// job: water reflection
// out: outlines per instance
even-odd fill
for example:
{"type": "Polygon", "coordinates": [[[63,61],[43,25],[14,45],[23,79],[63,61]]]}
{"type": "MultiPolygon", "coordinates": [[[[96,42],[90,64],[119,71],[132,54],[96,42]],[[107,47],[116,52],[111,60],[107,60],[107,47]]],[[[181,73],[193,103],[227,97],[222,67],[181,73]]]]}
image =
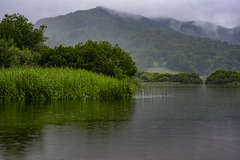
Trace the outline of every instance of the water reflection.
{"type": "MultiPolygon", "coordinates": [[[[89,102],[67,101],[62,101],[42,103],[27,103],[23,102],[19,103],[2,103],[0,106],[0,159],[15,159],[13,160],[22,159],[33,159],[31,158],[44,159],[44,154],[37,157],[32,153],[37,153],[41,151],[48,154],[48,146],[52,146],[47,142],[53,142],[55,137],[59,134],[64,134],[66,128],[70,129],[66,132],[73,134],[73,135],[66,135],[67,139],[66,139],[69,143],[71,137],[75,134],[78,137],[84,134],[89,138],[96,135],[95,132],[102,133],[97,135],[105,136],[113,130],[119,130],[118,126],[122,123],[127,123],[134,112],[133,104],[129,99],[124,101],[109,101],[101,102],[97,101],[89,102]],[[51,130],[59,132],[58,134],[52,135],[51,130]],[[25,155],[30,153],[30,155],[25,155]]],[[[76,141],[75,137],[72,141],[76,141]]]]}
{"type": "Polygon", "coordinates": [[[135,118],[139,120],[137,127],[138,129],[137,136],[142,140],[142,144],[147,144],[152,146],[148,148],[144,148],[145,153],[148,152],[152,159],[158,159],[155,157],[159,156],[163,159],[213,159],[224,160],[226,159],[237,160],[240,155],[238,151],[240,148],[240,97],[240,87],[234,86],[217,86],[195,85],[166,85],[162,86],[156,86],[152,87],[152,93],[159,93],[164,86],[167,91],[167,97],[162,98],[151,96],[136,98],[136,105],[138,108],[135,118]],[[147,129],[147,135],[140,132],[146,132],[147,129]]]}
{"type": "Polygon", "coordinates": [[[150,85],[142,89],[133,99],[124,101],[92,102],[83,102],[71,101],[44,103],[12,103],[1,104],[0,109],[0,159],[29,160],[56,160],[61,159],[122,160],[140,160],[138,159],[149,160],[167,159],[174,160],[210,160],[214,159],[223,160],[229,159],[234,160],[238,160],[240,155],[240,87],[234,86],[194,85],[150,85]]]}

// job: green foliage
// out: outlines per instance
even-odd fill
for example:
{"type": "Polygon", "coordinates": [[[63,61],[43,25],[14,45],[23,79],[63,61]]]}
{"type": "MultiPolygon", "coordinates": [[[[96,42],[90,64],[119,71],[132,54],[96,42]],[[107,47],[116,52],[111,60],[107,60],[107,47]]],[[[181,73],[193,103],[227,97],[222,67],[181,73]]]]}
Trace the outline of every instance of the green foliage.
{"type": "Polygon", "coordinates": [[[2,20],[0,24],[0,39],[3,39],[8,40],[13,39],[14,43],[16,43],[18,48],[22,49],[25,48],[23,47],[32,49],[34,48],[38,45],[40,45],[48,39],[43,35],[43,30],[47,27],[43,25],[41,25],[39,29],[34,28],[33,24],[28,22],[28,19],[23,16],[24,15],[18,14],[13,14],[11,15],[5,14],[5,16],[2,20]]]}
{"type": "Polygon", "coordinates": [[[4,18],[1,20],[0,25],[0,67],[8,67],[19,66],[32,65],[36,65],[39,63],[40,59],[40,55],[37,51],[38,49],[42,47],[47,38],[43,35],[44,28],[47,26],[41,25],[39,29],[34,28],[32,23],[29,23],[27,18],[20,14],[14,14],[10,15],[6,14],[4,18]]]}
{"type": "Polygon", "coordinates": [[[11,44],[7,42],[3,39],[0,39],[0,67],[9,66],[11,63],[11,59],[12,55],[10,51],[9,53],[9,49],[11,45],[11,44]]]}
{"type": "Polygon", "coordinates": [[[195,37],[183,35],[179,33],[167,31],[159,30],[155,31],[148,31],[130,35],[127,41],[125,41],[129,44],[120,44],[123,46],[128,46],[124,49],[131,52],[134,60],[139,68],[139,70],[146,70],[152,66],[149,64],[153,64],[156,60],[159,64],[163,64],[167,68],[181,72],[195,72],[201,75],[207,75],[217,69],[240,70],[240,46],[234,45],[229,45],[225,43],[218,41],[213,41],[209,39],[204,39],[199,37],[195,37]]]}
{"type": "Polygon", "coordinates": [[[42,43],[47,39],[43,34],[44,25],[40,26],[40,29],[34,29],[32,24],[27,22],[28,20],[23,16],[19,14],[8,15],[6,14],[4,19],[0,22],[0,66],[2,69],[0,72],[0,100],[37,100],[60,99],[123,99],[131,96],[133,91],[130,84],[128,77],[133,77],[137,70],[137,68],[129,53],[124,51],[117,45],[113,46],[108,41],[102,41],[98,42],[89,40],[85,44],[79,43],[73,47],[72,46],[66,47],[62,45],[54,48],[50,48],[42,43]],[[60,69],[36,68],[15,68],[22,66],[29,66],[36,65],[61,68],[60,69]],[[120,81],[113,78],[103,76],[102,74],[124,80],[120,81]],[[88,71],[99,73],[99,75],[94,74],[88,71]],[[80,68],[86,70],[75,70],[80,68]]]}
{"type": "Polygon", "coordinates": [[[133,92],[131,85],[131,83],[125,80],[119,80],[109,77],[103,75],[95,74],[91,72],[84,70],[78,70],[66,68],[65,69],[61,68],[57,69],[58,68],[44,68],[30,68],[20,68],[0,69],[0,100],[7,100],[11,101],[18,100],[55,100],[53,99],[62,100],[77,99],[81,100],[90,99],[122,99],[127,98],[131,96],[133,92]]]}
{"type": "Polygon", "coordinates": [[[216,70],[216,71],[211,74],[211,75],[207,77],[205,83],[208,84],[221,84],[236,83],[240,83],[240,72],[228,70],[216,70]]]}
{"type": "Polygon", "coordinates": [[[118,45],[112,46],[109,42],[105,41],[100,41],[98,42],[89,40],[84,44],[79,42],[75,47],[69,46],[70,47],[65,47],[61,45],[53,49],[48,47],[44,47],[39,51],[41,54],[41,60],[40,65],[43,66],[64,67],[79,68],[85,69],[93,72],[100,73],[121,79],[127,77],[131,77],[135,76],[137,69],[134,62],[131,57],[130,54],[122,50],[118,45]]]}
{"type": "Polygon", "coordinates": [[[0,67],[9,67],[18,66],[33,65],[37,65],[40,59],[40,54],[37,52],[32,51],[26,48],[24,48],[21,50],[17,47],[14,44],[12,40],[11,39],[8,43],[6,40],[2,39],[0,39],[0,67]]]}
{"type": "Polygon", "coordinates": [[[121,79],[128,77],[133,77],[137,70],[137,68],[129,53],[122,50],[118,45],[112,46],[109,42],[105,41],[100,41],[98,42],[89,40],[85,44],[79,43],[73,47],[72,46],[66,47],[62,45],[51,48],[43,44],[47,38],[43,34],[43,30],[47,27],[43,25],[40,25],[40,29],[33,28],[33,24],[26,22],[29,20],[22,15],[18,14],[7,15],[7,13],[0,23],[0,67],[8,67],[28,65],[36,65],[54,67],[63,67],[80,68],[114,77],[121,79]]]}
{"type": "Polygon", "coordinates": [[[136,76],[138,78],[144,82],[176,82],[186,84],[202,84],[203,82],[199,75],[196,73],[180,73],[176,74],[162,73],[152,73],[141,71],[137,73],[136,76]]]}

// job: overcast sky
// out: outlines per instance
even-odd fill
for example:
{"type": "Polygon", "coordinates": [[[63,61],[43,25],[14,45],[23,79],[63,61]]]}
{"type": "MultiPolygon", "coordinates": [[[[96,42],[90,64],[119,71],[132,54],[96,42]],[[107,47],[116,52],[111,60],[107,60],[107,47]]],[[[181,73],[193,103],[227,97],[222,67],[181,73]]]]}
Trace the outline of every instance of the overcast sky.
{"type": "Polygon", "coordinates": [[[34,23],[38,20],[42,18],[51,17],[59,15],[63,15],[78,10],[85,10],[101,6],[111,9],[142,15],[148,17],[167,17],[174,18],[180,20],[196,20],[207,21],[211,22],[230,28],[240,25],[240,0],[0,0],[0,19],[2,19],[5,13],[6,14],[18,13],[22,14],[29,19],[30,22],[34,23]]]}

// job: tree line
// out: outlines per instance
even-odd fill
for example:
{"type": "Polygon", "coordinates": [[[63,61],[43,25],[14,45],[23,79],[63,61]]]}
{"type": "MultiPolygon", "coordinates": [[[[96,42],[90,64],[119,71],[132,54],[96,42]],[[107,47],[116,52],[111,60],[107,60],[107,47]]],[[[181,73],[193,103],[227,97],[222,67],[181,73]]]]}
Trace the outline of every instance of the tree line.
{"type": "Polygon", "coordinates": [[[210,74],[212,75],[209,75],[206,79],[205,83],[208,84],[232,84],[230,83],[235,84],[240,84],[240,72],[229,70],[217,70],[214,72],[210,74]]]}
{"type": "Polygon", "coordinates": [[[126,43],[122,42],[121,46],[126,50],[132,53],[132,56],[138,66],[139,70],[145,70],[149,68],[153,67],[156,62],[159,64],[159,67],[166,67],[170,69],[175,70],[179,72],[193,72],[197,73],[201,75],[208,75],[214,71],[218,69],[235,70],[240,70],[240,46],[236,45],[229,45],[227,42],[215,41],[205,38],[183,35],[180,33],[168,31],[160,30],[154,31],[148,31],[134,34],[130,35],[127,41],[125,40],[126,43]]]}
{"type": "Polygon", "coordinates": [[[44,36],[44,29],[48,26],[41,25],[38,29],[34,28],[33,24],[28,22],[27,18],[20,14],[15,14],[9,15],[7,13],[0,23],[0,67],[5,67],[5,68],[17,66],[31,65],[35,65],[43,67],[68,67],[77,69],[78,68],[85,69],[93,72],[100,73],[113,77],[121,79],[127,77],[133,77],[137,71],[137,68],[129,53],[120,48],[117,44],[113,46],[109,42],[105,41],[94,41],[88,40],[85,44],[81,43],[81,42],[74,46],[66,46],[68,47],[62,45],[51,48],[45,44],[45,43],[48,38],[44,36]]]}
{"type": "Polygon", "coordinates": [[[176,82],[184,84],[202,84],[203,82],[203,81],[197,73],[180,73],[176,74],[162,73],[151,73],[143,71],[139,71],[141,72],[137,72],[136,77],[142,81],[145,82],[176,82]]]}
{"type": "MultiPolygon", "coordinates": [[[[139,71],[136,75],[136,78],[143,82],[177,82],[183,84],[203,84],[203,81],[197,73],[180,73],[176,74],[162,73],[151,73],[143,71],[139,71]]],[[[205,81],[205,84],[240,84],[240,72],[236,71],[228,70],[216,70],[208,76],[207,77],[205,81]]]]}

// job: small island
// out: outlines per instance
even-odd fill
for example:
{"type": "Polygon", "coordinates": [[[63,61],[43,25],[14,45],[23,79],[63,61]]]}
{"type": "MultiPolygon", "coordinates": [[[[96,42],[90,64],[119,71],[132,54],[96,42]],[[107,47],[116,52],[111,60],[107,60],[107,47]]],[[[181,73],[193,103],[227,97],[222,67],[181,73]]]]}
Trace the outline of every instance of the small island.
{"type": "Polygon", "coordinates": [[[216,71],[211,74],[211,75],[206,78],[205,84],[240,84],[240,72],[229,70],[216,70],[216,71]]]}

